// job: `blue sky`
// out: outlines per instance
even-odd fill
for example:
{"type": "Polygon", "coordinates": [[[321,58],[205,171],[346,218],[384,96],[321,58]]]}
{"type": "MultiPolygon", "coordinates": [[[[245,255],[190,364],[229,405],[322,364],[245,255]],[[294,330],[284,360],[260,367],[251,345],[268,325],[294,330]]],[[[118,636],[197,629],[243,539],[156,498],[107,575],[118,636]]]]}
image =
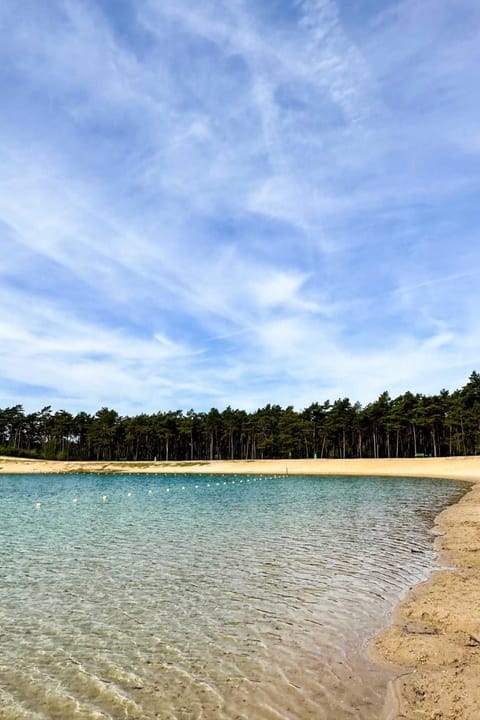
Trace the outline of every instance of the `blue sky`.
{"type": "Polygon", "coordinates": [[[146,411],[234,406],[252,410],[269,402],[301,408],[313,402],[345,396],[366,403],[386,389],[394,396],[408,389],[425,393],[460,387],[480,364],[480,94],[480,4],[475,0],[102,0],[3,0],[0,6],[0,406],[22,403],[29,411],[47,404],[75,411],[108,405],[128,414],[146,411]]]}

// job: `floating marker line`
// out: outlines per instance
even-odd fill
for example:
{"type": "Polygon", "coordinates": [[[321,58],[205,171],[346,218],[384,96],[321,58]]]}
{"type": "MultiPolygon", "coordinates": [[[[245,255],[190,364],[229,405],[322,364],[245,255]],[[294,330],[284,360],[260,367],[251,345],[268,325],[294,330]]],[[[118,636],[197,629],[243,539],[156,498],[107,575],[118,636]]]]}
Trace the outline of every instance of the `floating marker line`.
{"type": "MultiPolygon", "coordinates": [[[[212,482],[204,482],[204,483],[186,486],[185,485],[172,487],[168,487],[164,488],[165,492],[168,493],[174,492],[179,490],[186,491],[193,489],[206,488],[216,487],[240,484],[253,482],[257,482],[257,480],[268,480],[273,478],[269,476],[250,477],[246,478],[236,474],[232,477],[236,479],[228,479],[228,475],[222,474],[221,477],[226,478],[222,482],[218,481],[212,482]]],[[[96,497],[104,503],[111,502],[110,496],[106,494],[96,497]]],[[[43,503],[37,500],[34,504],[35,509],[39,510],[43,507],[43,503]]],[[[78,496],[74,496],[71,500],[71,504],[77,504],[81,501],[78,496]]],[[[132,491],[128,491],[126,494],[129,498],[136,494],[132,491]]],[[[151,488],[146,490],[148,495],[152,495],[154,491],[151,488]]],[[[288,475],[284,475],[283,477],[288,477],[288,475]]],[[[114,499],[119,499],[115,497],[114,499]]]]}

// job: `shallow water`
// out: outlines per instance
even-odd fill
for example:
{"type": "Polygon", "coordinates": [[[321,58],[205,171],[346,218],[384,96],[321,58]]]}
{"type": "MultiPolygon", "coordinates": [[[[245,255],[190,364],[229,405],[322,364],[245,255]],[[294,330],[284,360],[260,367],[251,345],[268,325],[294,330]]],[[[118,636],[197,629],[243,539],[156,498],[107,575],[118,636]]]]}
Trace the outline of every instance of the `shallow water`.
{"type": "Polygon", "coordinates": [[[435,563],[431,530],[434,515],[465,492],[465,487],[450,481],[337,477],[129,476],[4,476],[0,478],[0,716],[3,720],[184,719],[223,720],[317,720],[372,719],[380,716],[389,674],[365,659],[366,642],[385,624],[393,607],[412,585],[426,578],[435,563]]]}

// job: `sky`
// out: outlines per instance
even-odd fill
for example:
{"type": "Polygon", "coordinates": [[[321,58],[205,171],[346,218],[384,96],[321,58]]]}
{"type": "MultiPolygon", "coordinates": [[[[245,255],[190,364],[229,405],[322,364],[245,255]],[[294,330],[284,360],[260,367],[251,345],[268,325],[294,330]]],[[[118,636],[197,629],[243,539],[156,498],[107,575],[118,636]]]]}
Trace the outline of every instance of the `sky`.
{"type": "Polygon", "coordinates": [[[346,397],[366,405],[386,389],[394,397],[408,390],[427,394],[463,386],[474,369],[480,370],[480,92],[480,2],[474,0],[51,0],[1,0],[0,11],[0,408],[20,403],[30,412],[46,405],[75,412],[109,406],[124,414],[193,408],[198,411],[229,406],[252,410],[270,403],[302,409],[311,403],[346,397]]]}

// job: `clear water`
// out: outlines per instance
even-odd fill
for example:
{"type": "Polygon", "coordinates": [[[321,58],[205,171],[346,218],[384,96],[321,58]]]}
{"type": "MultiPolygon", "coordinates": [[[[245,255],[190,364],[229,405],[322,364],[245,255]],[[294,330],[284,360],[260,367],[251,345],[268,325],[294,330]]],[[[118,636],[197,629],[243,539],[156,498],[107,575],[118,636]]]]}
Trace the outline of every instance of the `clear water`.
{"type": "Polygon", "coordinates": [[[393,607],[411,585],[425,579],[435,562],[431,529],[434,515],[466,490],[455,482],[340,477],[124,476],[0,476],[0,716],[3,720],[184,719],[225,720],[331,720],[379,718],[389,675],[366,659],[365,644],[386,622],[393,607]]]}

